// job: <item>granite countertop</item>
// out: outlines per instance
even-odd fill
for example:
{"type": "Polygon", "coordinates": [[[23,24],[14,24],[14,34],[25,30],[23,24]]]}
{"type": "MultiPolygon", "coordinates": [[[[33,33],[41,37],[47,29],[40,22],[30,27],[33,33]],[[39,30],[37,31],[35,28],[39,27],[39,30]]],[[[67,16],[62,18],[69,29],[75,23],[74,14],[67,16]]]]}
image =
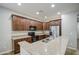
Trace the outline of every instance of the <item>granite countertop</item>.
{"type": "MultiPolygon", "coordinates": [[[[32,37],[28,35],[28,32],[30,31],[12,31],[12,38],[13,40],[18,39],[32,37]]],[[[42,31],[35,31],[35,34],[36,36],[41,35],[48,35],[49,33],[49,31],[44,31],[46,32],[42,31]]]]}
{"type": "Polygon", "coordinates": [[[32,36],[25,35],[21,35],[19,36],[12,36],[12,40],[20,39],[23,38],[27,38],[32,36]]]}
{"type": "MultiPolygon", "coordinates": [[[[19,42],[20,48],[24,49],[23,50],[20,51],[23,52],[21,51],[25,50],[25,52],[20,54],[26,54],[24,53],[29,52],[31,54],[36,55],[34,54],[43,55],[59,55],[57,54],[62,55],[64,55],[67,47],[68,42],[68,38],[63,36],[64,37],[59,37],[54,39],[52,38],[54,37],[47,37],[52,39],[52,40],[47,43],[43,42],[41,41],[43,40],[38,41],[34,43],[30,44],[28,42],[22,41],[24,42],[19,42]]],[[[47,39],[47,38],[46,37],[46,39],[47,39]]],[[[45,40],[45,39],[44,38],[44,40],[45,40]]]]}
{"type": "MultiPolygon", "coordinates": [[[[13,41],[14,40],[24,38],[32,37],[30,36],[25,34],[23,35],[16,35],[12,36],[13,41]]],[[[46,34],[36,34],[36,36],[39,35],[48,35],[46,34]]]]}

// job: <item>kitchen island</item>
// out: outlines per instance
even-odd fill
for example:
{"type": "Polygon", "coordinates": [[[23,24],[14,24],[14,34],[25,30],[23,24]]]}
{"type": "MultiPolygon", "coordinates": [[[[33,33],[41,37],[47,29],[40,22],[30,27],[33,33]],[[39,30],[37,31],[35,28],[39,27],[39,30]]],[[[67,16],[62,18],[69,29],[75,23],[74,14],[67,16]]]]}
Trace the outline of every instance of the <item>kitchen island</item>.
{"type": "Polygon", "coordinates": [[[25,41],[20,42],[18,43],[20,46],[20,54],[23,55],[64,55],[67,47],[68,42],[68,38],[64,36],[58,37],[54,39],[53,38],[52,36],[49,37],[44,39],[33,43],[31,44],[25,41]]]}
{"type": "MultiPolygon", "coordinates": [[[[18,42],[26,41],[27,42],[31,44],[32,42],[33,44],[33,42],[32,38],[34,37],[27,35],[15,35],[13,36],[12,37],[12,48],[14,52],[14,54],[16,54],[20,52],[20,45],[19,47],[18,42]]],[[[36,41],[42,40],[43,39],[49,36],[50,35],[42,34],[36,34],[35,37],[36,41]]]]}

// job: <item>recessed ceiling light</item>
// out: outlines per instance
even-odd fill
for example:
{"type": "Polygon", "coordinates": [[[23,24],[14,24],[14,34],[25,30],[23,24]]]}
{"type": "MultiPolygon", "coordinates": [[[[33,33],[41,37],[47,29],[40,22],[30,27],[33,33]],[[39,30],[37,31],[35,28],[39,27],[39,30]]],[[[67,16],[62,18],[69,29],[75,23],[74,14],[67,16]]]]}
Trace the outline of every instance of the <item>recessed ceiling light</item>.
{"type": "Polygon", "coordinates": [[[18,3],[18,6],[21,6],[21,3],[18,3]]]}
{"type": "Polygon", "coordinates": [[[58,12],[56,13],[59,15],[62,13],[58,12]]]}
{"type": "Polygon", "coordinates": [[[54,3],[53,5],[52,3],[51,7],[55,7],[54,3]]]}
{"type": "Polygon", "coordinates": [[[36,12],[37,15],[39,15],[39,12],[36,12]]]}

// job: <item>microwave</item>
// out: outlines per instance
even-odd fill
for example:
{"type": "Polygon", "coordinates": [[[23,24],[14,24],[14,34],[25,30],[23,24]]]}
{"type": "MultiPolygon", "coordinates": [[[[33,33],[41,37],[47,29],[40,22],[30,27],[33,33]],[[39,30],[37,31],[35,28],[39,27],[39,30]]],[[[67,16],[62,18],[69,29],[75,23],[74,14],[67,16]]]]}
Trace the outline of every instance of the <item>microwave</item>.
{"type": "Polygon", "coordinates": [[[29,26],[29,30],[32,31],[36,31],[36,26],[29,26]]]}

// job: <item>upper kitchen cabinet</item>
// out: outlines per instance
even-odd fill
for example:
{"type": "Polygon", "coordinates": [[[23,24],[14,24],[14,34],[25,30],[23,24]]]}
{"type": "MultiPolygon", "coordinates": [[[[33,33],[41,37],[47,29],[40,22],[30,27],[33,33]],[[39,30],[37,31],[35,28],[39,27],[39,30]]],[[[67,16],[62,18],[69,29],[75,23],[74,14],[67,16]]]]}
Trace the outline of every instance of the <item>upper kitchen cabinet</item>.
{"type": "Polygon", "coordinates": [[[43,25],[43,30],[49,30],[49,23],[48,22],[44,22],[43,25]]]}
{"type": "Polygon", "coordinates": [[[29,25],[33,26],[36,26],[37,30],[43,30],[43,22],[35,21],[31,20],[33,21],[29,21],[32,23],[29,25]]]}
{"type": "Polygon", "coordinates": [[[61,19],[56,19],[58,20],[53,20],[48,22],[44,22],[43,25],[43,30],[49,30],[50,28],[50,26],[60,26],[61,28],[61,19]]]}
{"type": "Polygon", "coordinates": [[[12,21],[12,30],[15,31],[20,31],[25,30],[25,26],[24,23],[25,25],[25,20],[21,17],[17,16],[13,16],[12,21]]]}
{"type": "Polygon", "coordinates": [[[47,26],[45,21],[43,24],[43,30],[46,30],[47,26]]]}
{"type": "Polygon", "coordinates": [[[49,30],[50,28],[50,26],[58,26],[58,24],[61,28],[61,19],[49,21],[50,22],[42,22],[31,19],[22,17],[20,16],[13,15],[12,18],[12,30],[15,31],[24,31],[29,30],[29,26],[36,26],[37,30],[49,30]]]}
{"type": "Polygon", "coordinates": [[[61,23],[61,19],[57,19],[59,20],[54,20],[50,21],[50,26],[58,26],[59,25],[60,27],[61,23]]]}
{"type": "Polygon", "coordinates": [[[50,22],[47,22],[47,28],[45,29],[49,30],[50,28],[50,22]]]}
{"type": "Polygon", "coordinates": [[[15,31],[23,31],[28,30],[30,22],[27,18],[25,18],[18,16],[13,16],[12,19],[12,30],[15,31]]]}
{"type": "Polygon", "coordinates": [[[36,26],[37,30],[43,30],[43,22],[36,21],[31,19],[26,18],[14,15],[12,17],[12,30],[15,31],[24,31],[29,30],[29,26],[36,26]]]}
{"type": "Polygon", "coordinates": [[[37,25],[37,30],[43,30],[43,22],[38,22],[37,25]]]}
{"type": "Polygon", "coordinates": [[[24,22],[25,27],[25,31],[28,30],[29,30],[29,25],[30,27],[31,21],[29,19],[25,19],[25,24],[24,22]]]}

